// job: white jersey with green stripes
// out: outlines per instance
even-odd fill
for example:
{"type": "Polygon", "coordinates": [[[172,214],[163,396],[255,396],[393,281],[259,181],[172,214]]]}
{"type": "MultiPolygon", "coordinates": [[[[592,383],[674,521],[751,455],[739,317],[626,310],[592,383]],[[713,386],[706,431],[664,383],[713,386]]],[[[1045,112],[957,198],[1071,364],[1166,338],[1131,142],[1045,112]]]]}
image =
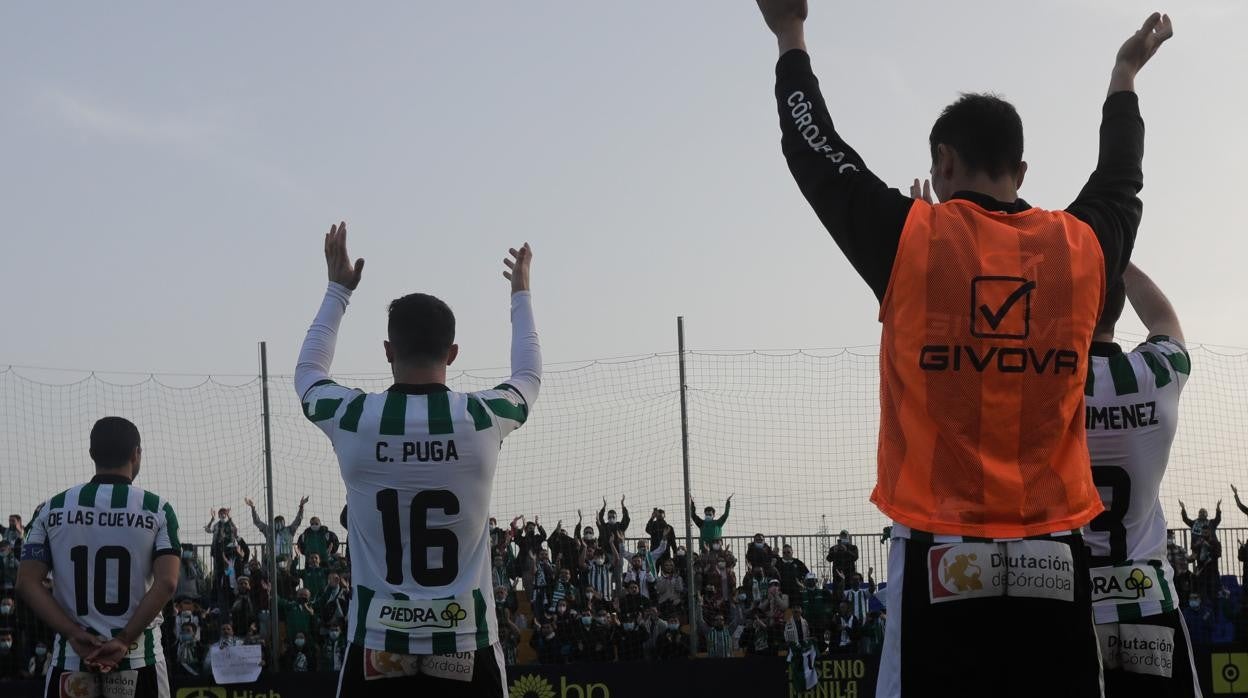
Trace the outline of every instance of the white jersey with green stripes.
{"type": "MultiPolygon", "coordinates": [[[[152,584],[153,562],[157,556],[179,554],[178,521],[170,503],[157,495],[130,484],[125,477],[97,475],[93,480],[61,492],[46,502],[29,528],[23,547],[23,559],[39,560],[50,566],[53,577],[53,596],[67,614],[89,630],[104,638],[114,636],[123,630],[152,584]]],[[[166,661],[161,647],[161,614],[157,614],[117,668],[134,669],[166,661]]],[[[54,643],[53,665],[59,669],[78,670],[80,659],[65,638],[58,636],[54,643]]]]}
{"type": "Polygon", "coordinates": [[[354,643],[373,650],[422,655],[480,650],[499,642],[492,585],[488,518],[494,478],[503,439],[526,421],[540,382],[540,357],[527,292],[512,295],[512,377],[494,389],[469,393],[454,392],[442,385],[395,385],[383,393],[366,393],[339,385],[326,377],[336,332],[350,292],[332,283],[302,349],[296,375],[296,389],[303,389],[304,414],[331,439],[347,491],[353,597],[347,632],[354,643]]]}
{"type": "Polygon", "coordinates": [[[1086,429],[1094,479],[1106,509],[1084,529],[1084,538],[1092,553],[1092,590],[1097,623],[1127,621],[1176,609],[1177,603],[1171,582],[1174,575],[1167,561],[1166,523],[1158,495],[1177,427],[1180,395],[1190,373],[1190,357],[1182,343],[1164,336],[1155,336],[1129,352],[1122,352],[1115,344],[1097,343],[1093,346],[1085,392],[1086,429]]]}

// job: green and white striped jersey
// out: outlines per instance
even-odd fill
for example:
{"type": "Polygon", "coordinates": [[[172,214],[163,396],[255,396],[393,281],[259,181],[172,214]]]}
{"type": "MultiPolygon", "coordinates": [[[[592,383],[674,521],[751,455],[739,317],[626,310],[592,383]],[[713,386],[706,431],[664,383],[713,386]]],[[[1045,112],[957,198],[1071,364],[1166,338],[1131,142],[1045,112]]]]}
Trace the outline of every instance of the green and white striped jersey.
{"type": "Polygon", "coordinates": [[[527,292],[512,295],[513,377],[493,390],[457,393],[442,385],[395,385],[383,393],[368,393],[344,387],[325,377],[334,334],[346,305],[345,289],[332,284],[301,353],[295,387],[303,387],[304,414],[331,439],[346,487],[354,595],[347,630],[354,643],[370,649],[407,654],[440,654],[481,649],[499,642],[492,587],[488,518],[493,482],[503,438],[526,422],[540,382],[540,358],[527,292]]]}
{"type": "MultiPolygon", "coordinates": [[[[125,626],[152,584],[152,563],[157,556],[179,554],[178,521],[171,504],[154,493],[135,486],[122,476],[98,475],[89,482],[71,488],[52,497],[42,507],[28,531],[22,554],[23,559],[40,560],[52,568],[54,597],[69,616],[76,617],[82,626],[103,637],[116,636],[125,626]]],[[[138,641],[131,645],[129,654],[120,663],[117,669],[133,669],[165,661],[161,645],[161,614],[157,614],[138,641]]],[[[78,671],[80,659],[65,638],[57,636],[52,652],[55,668],[78,671]]]]}
{"type": "Polygon", "coordinates": [[[1093,343],[1085,392],[1086,429],[1094,479],[1106,509],[1085,528],[1084,537],[1092,552],[1092,581],[1094,608],[1097,623],[1129,621],[1139,617],[1170,611],[1178,606],[1172,587],[1173,572],[1166,559],[1166,523],[1158,495],[1178,423],[1179,399],[1191,369],[1190,357],[1182,343],[1165,336],[1154,336],[1128,353],[1113,344],[1093,343]]]}

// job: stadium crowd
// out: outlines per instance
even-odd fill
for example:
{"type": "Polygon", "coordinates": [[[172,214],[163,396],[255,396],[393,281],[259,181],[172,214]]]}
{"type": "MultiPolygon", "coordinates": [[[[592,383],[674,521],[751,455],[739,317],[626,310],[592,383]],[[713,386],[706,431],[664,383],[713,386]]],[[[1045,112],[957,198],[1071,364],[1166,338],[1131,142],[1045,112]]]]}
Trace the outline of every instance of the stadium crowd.
{"type": "MultiPolygon", "coordinates": [[[[618,512],[604,501],[594,520],[587,523],[581,511],[570,532],[560,520],[549,533],[537,517],[516,516],[504,527],[490,519],[493,583],[500,635],[507,663],[564,663],[586,661],[671,660],[690,656],[690,633],[696,633],[700,653],[713,657],[785,653],[792,645],[812,642],[821,655],[880,653],[888,612],[871,568],[860,570],[859,551],[848,532],[842,530],[829,547],[822,566],[832,574],[821,577],[785,543],[777,552],[763,533],[756,533],[743,551],[733,550],[723,534],[731,509],[731,496],[721,512],[689,502],[687,512],[698,531],[697,551],[686,550],[662,508],[652,508],[641,537],[630,536],[631,516],[622,497],[618,512]],[[690,623],[687,591],[692,587],[699,611],[690,623]]],[[[316,515],[301,529],[307,497],[302,498],[293,521],[276,515],[272,531],[259,516],[251,499],[244,500],[264,547],[248,544],[230,508],[215,509],[203,530],[212,537],[206,561],[194,544],[182,544],[179,588],[163,617],[162,636],[171,671],[185,677],[211,673],[211,647],[244,644],[261,645],[267,666],[283,671],[338,671],[344,660],[351,589],[348,547],[316,515]],[[275,656],[270,647],[270,594],[276,594],[281,647],[275,656]],[[277,553],[277,577],[271,580],[263,555],[268,549],[277,553]]],[[[1241,580],[1219,575],[1221,502],[1211,519],[1204,508],[1192,520],[1180,501],[1191,549],[1179,545],[1170,531],[1169,556],[1188,629],[1198,645],[1248,638],[1248,610],[1243,602],[1241,580]]],[[[14,584],[24,531],[22,516],[14,514],[0,530],[0,680],[43,677],[50,668],[52,632],[14,596],[14,584]]],[[[1248,544],[1237,547],[1244,582],[1248,584],[1248,544]]],[[[1248,514],[1236,491],[1236,505],[1248,514]]]]}

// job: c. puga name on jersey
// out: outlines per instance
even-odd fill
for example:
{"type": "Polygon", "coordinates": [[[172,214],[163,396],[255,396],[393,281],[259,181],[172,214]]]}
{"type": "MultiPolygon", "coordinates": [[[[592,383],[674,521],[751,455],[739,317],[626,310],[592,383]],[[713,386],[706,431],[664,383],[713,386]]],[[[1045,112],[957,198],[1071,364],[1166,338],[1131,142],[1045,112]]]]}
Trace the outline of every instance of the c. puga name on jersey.
{"type": "Polygon", "coordinates": [[[377,462],[395,462],[397,457],[400,462],[434,462],[455,461],[459,460],[454,440],[450,439],[445,442],[439,440],[423,441],[406,441],[392,447],[390,443],[385,441],[377,441],[375,451],[377,462]]]}

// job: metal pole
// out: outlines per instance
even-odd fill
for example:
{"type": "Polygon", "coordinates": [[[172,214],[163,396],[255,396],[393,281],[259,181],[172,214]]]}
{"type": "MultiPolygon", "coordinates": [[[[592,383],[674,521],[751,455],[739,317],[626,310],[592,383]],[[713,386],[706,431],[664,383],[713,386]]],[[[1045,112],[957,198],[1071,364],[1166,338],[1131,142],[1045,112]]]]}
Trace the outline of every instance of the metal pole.
{"type": "Polygon", "coordinates": [[[682,507],[685,511],[686,545],[687,601],[689,615],[690,641],[690,657],[695,656],[698,648],[698,631],[695,580],[693,560],[694,550],[692,539],[692,525],[690,505],[691,497],[688,418],[683,315],[677,318],[682,444],[682,460],[685,502],[682,507]]]}
{"type": "Polygon", "coordinates": [[[268,387],[267,354],[267,345],[263,340],[260,344],[260,360],[263,415],[264,453],[265,468],[267,520],[269,535],[267,555],[267,565],[270,584],[269,592],[270,630],[269,664],[275,662],[280,653],[278,633],[279,628],[278,607],[278,589],[276,551],[277,532],[274,527],[274,497],[270,416],[270,405],[268,387]]]}

